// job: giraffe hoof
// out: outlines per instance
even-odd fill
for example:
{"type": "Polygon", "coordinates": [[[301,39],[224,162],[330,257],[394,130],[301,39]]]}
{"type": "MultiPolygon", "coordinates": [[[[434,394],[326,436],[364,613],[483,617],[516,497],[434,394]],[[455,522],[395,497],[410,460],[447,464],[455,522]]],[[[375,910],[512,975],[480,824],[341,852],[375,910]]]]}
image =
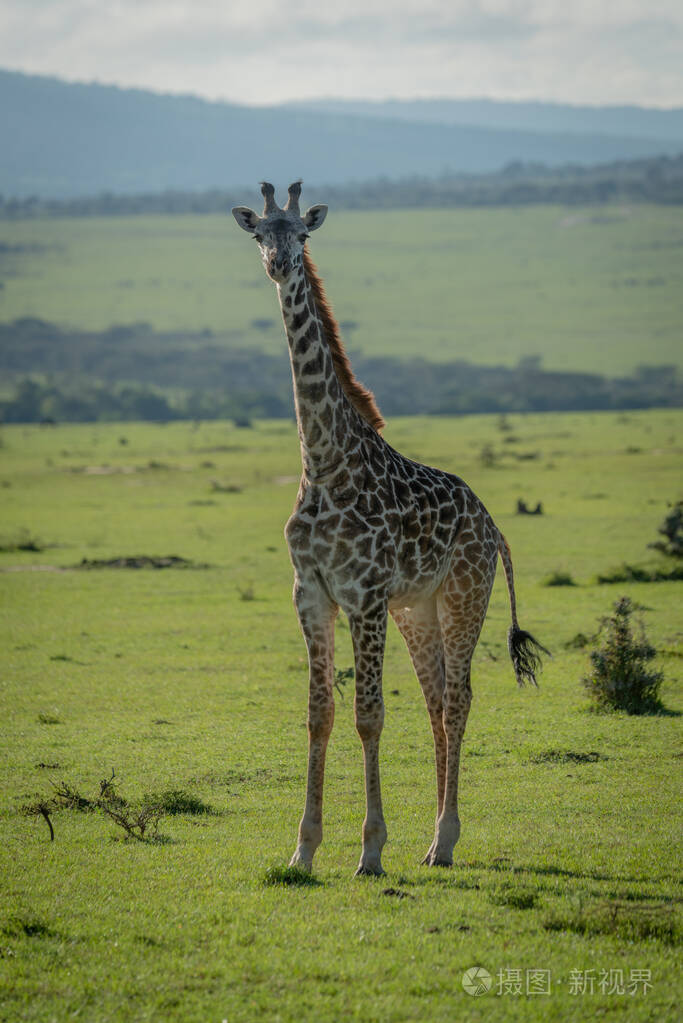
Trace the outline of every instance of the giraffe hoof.
{"type": "Polygon", "coordinates": [[[302,871],[309,873],[312,873],[312,858],[308,859],[301,856],[298,850],[292,857],[289,863],[289,867],[297,868],[302,871]]]}
{"type": "Polygon", "coordinates": [[[361,876],[374,876],[376,877],[385,876],[385,872],[381,865],[376,866],[370,865],[365,865],[361,863],[357,869],[354,876],[358,877],[361,876]]]}
{"type": "Polygon", "coordinates": [[[447,858],[443,856],[438,856],[435,850],[430,849],[425,857],[421,862],[422,865],[452,868],[453,863],[452,858],[447,858]]]}

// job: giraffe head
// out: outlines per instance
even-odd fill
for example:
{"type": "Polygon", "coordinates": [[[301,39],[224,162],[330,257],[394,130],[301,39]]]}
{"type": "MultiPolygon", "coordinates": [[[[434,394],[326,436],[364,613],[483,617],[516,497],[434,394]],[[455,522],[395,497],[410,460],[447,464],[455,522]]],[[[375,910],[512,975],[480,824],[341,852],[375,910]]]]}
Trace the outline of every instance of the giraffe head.
{"type": "Polygon", "coordinates": [[[251,234],[258,244],[267,274],[277,284],[284,283],[294,268],[301,265],[305,243],[311,231],[316,230],[324,221],[328,207],[324,205],[314,205],[302,215],[299,209],[301,182],[292,183],[288,188],[289,197],[285,207],[281,209],[275,201],[273,184],[263,182],[260,189],[264,198],[264,211],[261,217],[247,207],[233,207],[232,213],[241,228],[251,234]]]}

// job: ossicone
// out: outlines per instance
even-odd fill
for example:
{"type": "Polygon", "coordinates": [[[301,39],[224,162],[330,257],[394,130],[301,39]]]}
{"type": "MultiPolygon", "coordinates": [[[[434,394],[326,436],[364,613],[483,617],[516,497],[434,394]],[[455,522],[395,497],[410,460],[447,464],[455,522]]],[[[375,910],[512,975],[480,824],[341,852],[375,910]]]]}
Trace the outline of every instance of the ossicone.
{"type": "Polygon", "coordinates": [[[301,193],[302,181],[300,179],[290,185],[288,189],[288,195],[289,197],[285,209],[300,215],[299,200],[301,193]]]}
{"type": "Polygon", "coordinates": [[[261,184],[261,192],[264,198],[264,208],[263,215],[266,216],[277,211],[279,208],[275,200],[275,192],[274,187],[271,183],[263,181],[261,184]]]}

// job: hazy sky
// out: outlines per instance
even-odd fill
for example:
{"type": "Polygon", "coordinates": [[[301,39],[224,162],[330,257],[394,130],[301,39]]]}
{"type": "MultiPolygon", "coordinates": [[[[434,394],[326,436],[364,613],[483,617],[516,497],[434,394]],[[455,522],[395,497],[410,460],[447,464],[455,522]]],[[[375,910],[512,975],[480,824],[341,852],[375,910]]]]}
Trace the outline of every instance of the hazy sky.
{"type": "Polygon", "coordinates": [[[683,105],[683,0],[340,0],[235,0],[0,0],[0,67],[172,92],[186,92],[238,102],[268,104],[292,99],[331,96],[366,98],[447,96],[454,97],[538,98],[581,103],[636,103],[662,106],[683,105]]]}

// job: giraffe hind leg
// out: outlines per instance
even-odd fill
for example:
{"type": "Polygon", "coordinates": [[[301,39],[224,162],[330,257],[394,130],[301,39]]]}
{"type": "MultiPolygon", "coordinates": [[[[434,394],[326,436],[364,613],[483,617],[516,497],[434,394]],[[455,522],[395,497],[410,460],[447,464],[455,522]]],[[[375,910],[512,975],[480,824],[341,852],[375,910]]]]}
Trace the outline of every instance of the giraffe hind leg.
{"type": "MultiPolygon", "coordinates": [[[[435,597],[412,608],[393,609],[392,615],[405,641],[414,669],[422,690],[430,720],[434,743],[437,797],[436,820],[437,824],[442,812],[446,779],[447,741],[443,721],[443,706],[445,683],[445,666],[444,651],[435,597]]],[[[428,864],[432,861],[437,839],[435,822],[435,838],[421,863],[428,864]]]]}
{"type": "Polygon", "coordinates": [[[436,829],[436,840],[427,857],[430,866],[452,866],[453,850],[460,836],[460,822],[458,810],[458,784],[461,746],[469,712],[472,695],[470,679],[471,661],[485,618],[496,569],[496,551],[494,545],[484,542],[471,545],[464,556],[455,559],[450,572],[437,596],[437,613],[443,642],[445,674],[443,709],[443,726],[446,737],[446,776],[443,801],[436,829]]]}

